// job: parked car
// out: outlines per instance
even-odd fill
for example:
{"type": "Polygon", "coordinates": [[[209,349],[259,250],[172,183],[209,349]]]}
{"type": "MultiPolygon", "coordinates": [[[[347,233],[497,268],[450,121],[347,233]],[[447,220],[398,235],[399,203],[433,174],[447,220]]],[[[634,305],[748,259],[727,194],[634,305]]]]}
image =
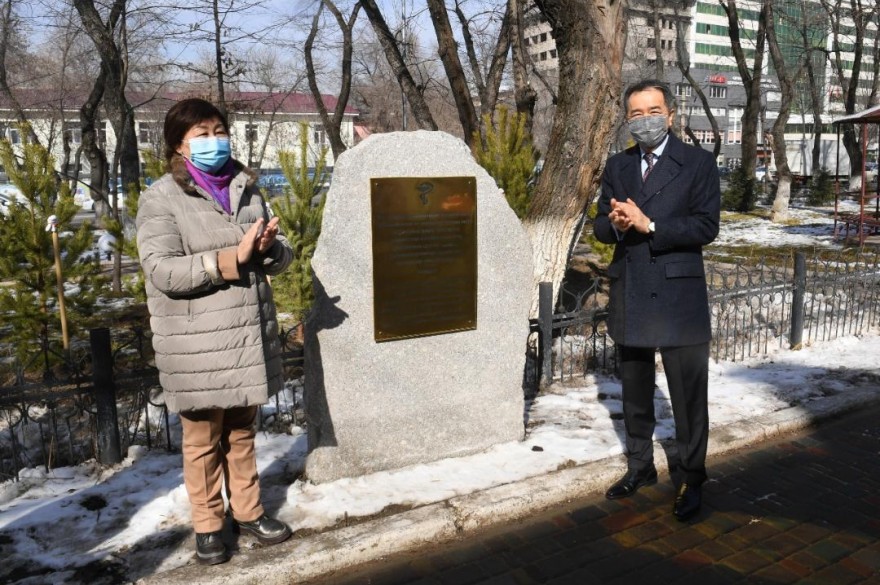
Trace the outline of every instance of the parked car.
{"type": "Polygon", "coordinates": [[[25,198],[20,189],[13,184],[4,184],[0,186],[0,196],[3,196],[6,202],[4,207],[8,207],[13,202],[17,202],[28,207],[29,201],[25,198]]]}
{"type": "Polygon", "coordinates": [[[876,181],[878,173],[878,162],[865,162],[866,182],[872,182],[876,181]]]}
{"type": "Polygon", "coordinates": [[[289,184],[286,178],[283,174],[277,174],[273,173],[260,175],[258,181],[258,186],[271,197],[282,194],[284,190],[289,184]]]}
{"type": "Polygon", "coordinates": [[[729,167],[723,166],[719,166],[718,169],[719,174],[720,178],[727,178],[731,174],[731,170],[729,167]]]}

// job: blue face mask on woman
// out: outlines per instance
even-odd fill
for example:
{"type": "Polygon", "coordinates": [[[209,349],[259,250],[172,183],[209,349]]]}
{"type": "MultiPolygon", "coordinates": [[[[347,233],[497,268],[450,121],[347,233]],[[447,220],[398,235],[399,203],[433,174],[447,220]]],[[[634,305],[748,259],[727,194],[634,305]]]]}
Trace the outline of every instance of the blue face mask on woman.
{"type": "Polygon", "coordinates": [[[198,137],[189,140],[190,152],[189,160],[195,167],[205,172],[214,172],[220,169],[229,160],[231,152],[229,138],[223,137],[198,137]]]}

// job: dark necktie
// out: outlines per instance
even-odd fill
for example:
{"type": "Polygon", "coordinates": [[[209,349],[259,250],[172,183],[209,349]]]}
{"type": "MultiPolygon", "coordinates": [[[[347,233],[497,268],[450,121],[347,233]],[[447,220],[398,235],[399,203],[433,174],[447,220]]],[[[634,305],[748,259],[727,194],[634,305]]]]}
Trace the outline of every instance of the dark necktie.
{"type": "Polygon", "coordinates": [[[644,153],[644,159],[647,164],[646,168],[643,174],[643,182],[646,181],[649,175],[653,169],[654,163],[654,153],[644,153]]]}

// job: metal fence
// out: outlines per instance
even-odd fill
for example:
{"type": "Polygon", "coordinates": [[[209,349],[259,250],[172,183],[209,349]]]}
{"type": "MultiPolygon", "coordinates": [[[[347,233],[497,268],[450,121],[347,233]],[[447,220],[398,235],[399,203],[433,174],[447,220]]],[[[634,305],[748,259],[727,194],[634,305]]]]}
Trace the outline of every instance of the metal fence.
{"type": "MultiPolygon", "coordinates": [[[[25,382],[19,367],[14,386],[0,387],[0,482],[10,479],[18,480],[22,468],[42,467],[45,471],[94,459],[104,463],[118,463],[131,445],[143,445],[149,448],[177,449],[173,422],[165,406],[156,368],[152,365],[149,331],[136,327],[111,333],[108,329],[91,330],[89,343],[72,343],[78,350],[54,353],[55,366],[42,382],[25,382]]],[[[293,391],[275,396],[273,403],[264,408],[258,421],[280,426],[296,423],[301,418],[301,399],[293,391]]],[[[281,332],[283,357],[286,380],[301,380],[303,372],[303,353],[297,327],[281,332]]]]}
{"type": "MultiPolygon", "coordinates": [[[[175,450],[173,425],[163,401],[150,348],[149,332],[138,327],[95,338],[64,355],[50,381],[25,383],[20,368],[16,384],[0,389],[0,481],[19,478],[21,468],[41,466],[47,471],[55,467],[76,464],[93,458],[106,463],[116,463],[132,444],[175,450]]],[[[880,324],[880,256],[875,253],[843,253],[832,255],[815,254],[808,258],[796,252],[749,263],[729,257],[707,256],[706,263],[713,331],[712,357],[717,360],[737,361],[778,350],[862,333],[880,324]]],[[[540,287],[540,317],[532,321],[523,383],[528,397],[536,391],[541,381],[565,381],[596,373],[613,373],[617,368],[616,349],[606,330],[607,285],[600,279],[564,283],[554,311],[552,288],[545,282],[540,287]]],[[[303,425],[301,387],[303,372],[303,350],[300,326],[281,332],[286,379],[298,386],[279,394],[260,412],[259,423],[280,428],[292,424],[303,425]]]]}
{"type": "MultiPolygon", "coordinates": [[[[705,259],[713,335],[710,354],[717,361],[741,361],[754,356],[765,355],[776,348],[799,348],[804,344],[832,340],[841,336],[861,334],[880,324],[880,257],[876,251],[815,253],[808,257],[799,252],[763,257],[757,262],[728,257],[707,255],[705,259]]],[[[582,378],[591,373],[610,373],[617,370],[616,351],[605,327],[607,287],[601,278],[573,290],[567,283],[563,285],[556,311],[551,310],[552,300],[549,285],[542,287],[540,318],[533,320],[529,351],[536,365],[527,376],[527,385],[582,378]]]]}

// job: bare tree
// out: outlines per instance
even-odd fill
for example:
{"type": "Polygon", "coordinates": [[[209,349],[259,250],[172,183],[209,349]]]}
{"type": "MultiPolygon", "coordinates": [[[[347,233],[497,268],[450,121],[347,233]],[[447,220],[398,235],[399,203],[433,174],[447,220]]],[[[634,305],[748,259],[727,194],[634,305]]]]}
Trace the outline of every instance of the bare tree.
{"type": "Polygon", "coordinates": [[[444,0],[426,0],[438,43],[438,51],[451,87],[463,132],[465,141],[471,146],[475,135],[479,130],[479,124],[469,86],[458,54],[457,45],[446,8],[444,0]]]}
{"type": "Polygon", "coordinates": [[[348,148],[341,136],[341,127],[350,94],[352,81],[352,62],[353,42],[352,38],[354,25],[361,7],[360,2],[356,2],[348,19],[344,18],[337,6],[330,0],[321,0],[312,22],[312,26],[304,47],[308,83],[324,127],[329,138],[334,159],[348,148]],[[318,86],[315,67],[313,59],[313,45],[318,32],[321,14],[324,6],[330,11],[342,35],[341,83],[335,109],[331,117],[324,102],[322,94],[318,86]]]}
{"type": "Polygon", "coordinates": [[[524,18],[524,6],[527,0],[508,0],[508,13],[511,19],[510,34],[512,61],[512,67],[514,82],[514,97],[517,113],[526,115],[526,129],[531,135],[533,124],[534,112],[537,99],[537,92],[531,86],[529,82],[529,69],[530,59],[525,49],[524,34],[525,23],[524,18]]]}
{"type": "Polygon", "coordinates": [[[376,36],[384,52],[386,58],[406,98],[417,124],[420,129],[436,130],[437,126],[430,109],[425,101],[422,90],[418,87],[402,54],[396,38],[390,29],[375,0],[362,0],[362,6],[370,21],[376,36]]]}
{"type": "MultiPolygon", "coordinates": [[[[865,38],[868,25],[877,19],[878,6],[876,0],[820,0],[830,20],[832,32],[832,46],[829,59],[840,90],[846,114],[855,114],[856,108],[865,105],[859,103],[858,96],[865,45],[865,38]],[[853,54],[851,69],[847,70],[843,53],[851,50],[853,54]],[[852,35],[848,34],[844,29],[851,29],[852,35]],[[852,25],[844,23],[851,20],[852,25]]],[[[861,148],[861,142],[853,125],[843,124],[843,142],[850,161],[850,189],[861,185],[861,169],[863,160],[861,148]]],[[[874,61],[878,60],[875,52],[874,61]]]]}
{"type": "MultiPolygon", "coordinates": [[[[22,123],[27,123],[27,117],[21,104],[11,90],[8,75],[7,57],[9,52],[16,49],[14,37],[18,21],[14,9],[15,0],[5,0],[0,7],[0,92],[10,105],[18,121],[22,123]]],[[[30,125],[27,125],[29,135],[29,141],[35,144],[41,144],[30,125]]],[[[18,52],[20,57],[22,52],[18,52]]]]}
{"type": "MultiPolygon", "coordinates": [[[[786,221],[789,215],[788,211],[791,193],[792,173],[788,162],[785,132],[795,94],[795,85],[803,70],[805,53],[801,52],[795,59],[794,63],[786,62],[776,32],[778,14],[780,21],[788,19],[784,8],[777,10],[771,0],[764,0],[764,8],[766,15],[766,25],[767,43],[777,79],[780,85],[781,95],[778,114],[772,128],[772,142],[778,178],[777,189],[770,216],[771,221],[778,222],[786,221]]],[[[794,24],[788,21],[784,24],[794,24]]]]}
{"type": "MultiPolygon", "coordinates": [[[[586,207],[596,196],[620,106],[622,64],[626,42],[626,0],[537,0],[537,5],[551,26],[557,44],[559,68],[559,98],[544,166],[533,197],[532,207],[524,222],[532,243],[536,282],[552,282],[555,293],[559,289],[573,246],[579,236],[586,207]]],[[[534,314],[537,310],[537,284],[532,305],[534,314]]]]}
{"type": "Polygon", "coordinates": [[[485,130],[483,123],[484,118],[493,114],[497,103],[500,86],[511,43],[511,13],[511,5],[508,1],[500,26],[495,36],[495,40],[488,67],[485,71],[480,65],[480,56],[475,46],[472,19],[467,17],[463,9],[461,0],[455,0],[455,12],[459,22],[471,71],[471,79],[477,90],[480,104],[480,113],[478,117],[481,137],[484,136],[485,130]]]}
{"type": "MultiPolygon", "coordinates": [[[[690,61],[686,41],[686,21],[680,17],[679,10],[691,8],[696,0],[688,0],[681,3],[673,3],[673,8],[676,19],[676,42],[677,66],[682,75],[698,98],[711,126],[713,135],[713,155],[717,158],[720,152],[722,143],[719,125],[701,85],[697,81],[690,72],[690,61]]],[[[689,135],[694,144],[700,143],[690,127],[690,115],[685,117],[686,123],[683,131],[689,135]]]]}
{"type": "Polygon", "coordinates": [[[655,49],[655,74],[656,78],[661,80],[665,79],[665,68],[663,52],[663,44],[661,41],[662,30],[661,25],[660,10],[665,4],[664,0],[649,0],[650,7],[654,15],[652,20],[653,24],[654,41],[655,49]]]}
{"type": "Polygon", "coordinates": [[[728,28],[733,52],[746,94],[746,100],[742,121],[742,141],[741,145],[742,161],[742,169],[746,177],[750,178],[745,199],[740,206],[741,210],[748,210],[754,203],[754,186],[751,178],[754,177],[757,160],[757,146],[759,118],[762,108],[761,86],[766,36],[766,5],[761,7],[754,39],[754,56],[751,70],[749,67],[742,41],[739,13],[736,0],[718,0],[728,17],[728,28]]]}

